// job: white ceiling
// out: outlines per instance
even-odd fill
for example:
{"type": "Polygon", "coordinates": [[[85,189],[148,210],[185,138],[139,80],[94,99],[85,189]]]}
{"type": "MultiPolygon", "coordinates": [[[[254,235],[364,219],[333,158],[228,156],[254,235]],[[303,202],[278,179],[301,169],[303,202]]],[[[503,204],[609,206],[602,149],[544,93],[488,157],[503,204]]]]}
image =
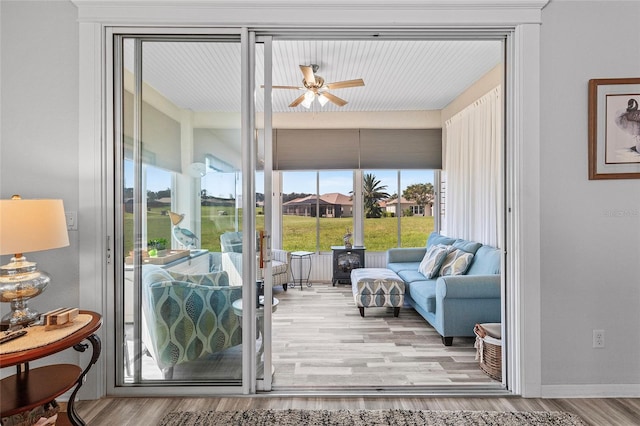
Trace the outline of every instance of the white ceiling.
{"type": "MultiPolygon", "coordinates": [[[[302,86],[302,74],[298,65],[319,64],[319,71],[315,74],[322,76],[327,83],[362,78],[366,86],[333,90],[333,94],[347,101],[347,105],[340,108],[330,103],[322,107],[315,101],[310,110],[300,106],[291,109],[288,105],[303,92],[295,90],[273,89],[273,112],[366,111],[396,111],[441,110],[473,83],[503,60],[502,42],[494,40],[471,41],[465,40],[400,41],[396,40],[296,40],[273,41],[273,85],[302,86]]],[[[180,42],[144,42],[143,47],[143,77],[146,83],[152,86],[178,107],[199,112],[240,112],[240,44],[233,42],[180,42]]],[[[263,101],[263,72],[256,71],[256,99],[259,111],[263,101]]],[[[125,42],[125,67],[132,69],[133,43],[125,42]]],[[[262,70],[264,57],[262,49],[257,48],[256,70],[262,70]]]]}

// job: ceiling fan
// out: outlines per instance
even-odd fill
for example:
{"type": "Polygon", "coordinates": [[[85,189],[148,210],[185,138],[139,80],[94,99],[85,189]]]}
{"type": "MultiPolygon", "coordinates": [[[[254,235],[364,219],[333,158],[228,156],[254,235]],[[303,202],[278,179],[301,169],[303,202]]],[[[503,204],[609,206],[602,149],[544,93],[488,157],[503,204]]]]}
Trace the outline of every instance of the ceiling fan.
{"type": "Polygon", "coordinates": [[[317,97],[320,104],[323,106],[329,101],[340,107],[347,105],[346,101],[332,94],[327,90],[332,90],[344,88],[364,86],[364,79],[358,79],[329,83],[325,83],[324,78],[315,74],[320,67],[315,64],[309,65],[301,65],[299,66],[303,74],[303,87],[293,86],[283,86],[275,85],[271,87],[274,89],[290,89],[303,90],[306,92],[294,100],[288,107],[295,107],[301,104],[306,108],[310,108],[313,100],[317,97]]]}

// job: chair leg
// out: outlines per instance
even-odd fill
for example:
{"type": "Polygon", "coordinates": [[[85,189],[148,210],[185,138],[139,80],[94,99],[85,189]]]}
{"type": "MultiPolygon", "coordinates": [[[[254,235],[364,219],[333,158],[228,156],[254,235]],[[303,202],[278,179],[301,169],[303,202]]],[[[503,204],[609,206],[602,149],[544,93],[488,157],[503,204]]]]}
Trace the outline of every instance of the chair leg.
{"type": "Polygon", "coordinates": [[[283,286],[283,290],[286,291],[287,291],[288,285],[288,283],[284,283],[283,286]]]}
{"type": "Polygon", "coordinates": [[[394,317],[399,317],[400,309],[400,307],[394,307],[394,317]]]}
{"type": "Polygon", "coordinates": [[[364,307],[359,307],[359,310],[361,317],[362,317],[366,316],[364,314],[364,307]]]}
{"type": "Polygon", "coordinates": [[[173,377],[173,367],[169,367],[162,370],[163,378],[165,380],[171,380],[173,377]]]}
{"type": "Polygon", "coordinates": [[[453,336],[449,336],[449,337],[442,336],[442,341],[445,346],[452,346],[453,336]]]}

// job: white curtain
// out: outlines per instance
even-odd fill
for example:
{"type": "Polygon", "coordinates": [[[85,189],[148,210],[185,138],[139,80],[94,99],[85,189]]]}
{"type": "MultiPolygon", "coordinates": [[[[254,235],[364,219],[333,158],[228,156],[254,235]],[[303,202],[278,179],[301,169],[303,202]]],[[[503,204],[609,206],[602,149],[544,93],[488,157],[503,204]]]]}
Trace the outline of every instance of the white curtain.
{"type": "Polygon", "coordinates": [[[445,154],[444,169],[446,176],[446,208],[443,228],[448,236],[467,239],[498,247],[501,241],[502,223],[502,106],[501,86],[498,86],[446,122],[445,154]]]}

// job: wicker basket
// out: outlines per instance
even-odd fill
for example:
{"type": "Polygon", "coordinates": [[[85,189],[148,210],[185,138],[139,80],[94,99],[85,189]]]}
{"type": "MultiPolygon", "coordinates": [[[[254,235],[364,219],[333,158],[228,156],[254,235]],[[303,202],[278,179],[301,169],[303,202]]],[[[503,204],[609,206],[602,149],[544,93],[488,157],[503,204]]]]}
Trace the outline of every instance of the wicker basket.
{"type": "Polygon", "coordinates": [[[1,424],[4,426],[30,426],[39,422],[43,418],[48,419],[39,424],[48,425],[56,425],[57,415],[60,408],[55,400],[45,404],[24,412],[10,416],[1,418],[1,424]]]}
{"type": "Polygon", "coordinates": [[[489,336],[481,337],[476,333],[476,342],[475,346],[477,351],[476,357],[479,361],[479,365],[482,371],[483,371],[492,378],[499,381],[502,381],[502,344],[501,340],[489,336]]]}

